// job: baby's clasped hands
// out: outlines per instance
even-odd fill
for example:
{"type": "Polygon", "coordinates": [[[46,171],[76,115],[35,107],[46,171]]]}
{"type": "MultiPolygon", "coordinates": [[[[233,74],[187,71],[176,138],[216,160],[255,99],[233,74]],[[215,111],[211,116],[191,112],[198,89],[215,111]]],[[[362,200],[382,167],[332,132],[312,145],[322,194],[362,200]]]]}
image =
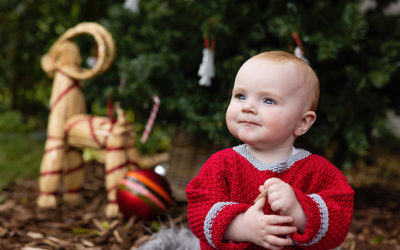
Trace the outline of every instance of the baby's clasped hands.
{"type": "Polygon", "coordinates": [[[293,218],[293,223],[298,229],[300,233],[304,231],[305,227],[306,217],[304,212],[300,204],[297,199],[296,195],[293,189],[290,185],[278,178],[269,178],[264,184],[259,187],[261,194],[255,199],[258,200],[262,196],[266,195],[271,208],[275,212],[279,212],[281,215],[290,216],[293,218]]]}

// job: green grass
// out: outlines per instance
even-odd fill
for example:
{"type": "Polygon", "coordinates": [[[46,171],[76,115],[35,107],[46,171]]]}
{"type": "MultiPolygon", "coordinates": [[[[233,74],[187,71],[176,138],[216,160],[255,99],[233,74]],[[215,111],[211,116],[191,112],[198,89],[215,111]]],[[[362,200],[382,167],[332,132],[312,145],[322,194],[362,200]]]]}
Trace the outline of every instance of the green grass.
{"type": "Polygon", "coordinates": [[[40,162],[42,157],[45,139],[43,134],[12,133],[8,133],[0,132],[0,190],[11,184],[17,179],[31,177],[37,177],[39,174],[40,162]]]}

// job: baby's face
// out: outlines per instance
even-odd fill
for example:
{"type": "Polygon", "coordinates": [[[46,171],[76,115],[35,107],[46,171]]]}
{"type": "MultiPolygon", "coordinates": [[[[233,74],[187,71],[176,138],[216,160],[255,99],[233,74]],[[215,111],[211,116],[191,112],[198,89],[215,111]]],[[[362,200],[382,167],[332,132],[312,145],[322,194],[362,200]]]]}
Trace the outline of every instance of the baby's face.
{"type": "Polygon", "coordinates": [[[255,59],[253,58],[245,63],[240,69],[236,77],[232,94],[232,98],[226,114],[226,120],[229,131],[236,137],[245,143],[256,148],[265,149],[271,147],[292,146],[297,135],[295,133],[297,127],[304,115],[310,108],[312,88],[306,84],[303,84],[305,77],[300,68],[295,64],[291,62],[283,63],[278,63],[263,59],[255,59]]]}

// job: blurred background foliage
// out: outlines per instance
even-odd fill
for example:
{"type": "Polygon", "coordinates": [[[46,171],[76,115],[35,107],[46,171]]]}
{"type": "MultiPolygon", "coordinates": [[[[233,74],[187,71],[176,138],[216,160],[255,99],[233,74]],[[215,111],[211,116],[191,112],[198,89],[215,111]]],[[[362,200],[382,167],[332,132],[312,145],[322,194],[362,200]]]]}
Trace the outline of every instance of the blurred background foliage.
{"type": "MultiPolygon", "coordinates": [[[[225,111],[230,99],[231,90],[237,70],[246,59],[262,51],[271,50],[281,50],[292,52],[296,45],[291,32],[296,32],[302,40],[306,57],[320,78],[321,91],[317,122],[306,136],[301,137],[298,144],[325,155],[339,166],[349,166],[358,159],[368,160],[369,147],[377,140],[395,144],[399,141],[387,127],[387,111],[400,113],[400,100],[398,96],[400,89],[400,19],[398,13],[387,14],[387,7],[395,1],[383,0],[367,6],[364,1],[322,1],[258,0],[242,1],[226,0],[214,1],[174,0],[168,1],[162,0],[140,1],[137,11],[126,7],[127,1],[104,0],[100,1],[78,0],[47,1],[43,0],[0,1],[0,35],[1,39],[0,82],[0,131],[24,133],[46,129],[51,82],[40,68],[40,57],[45,54],[57,38],[69,28],[83,21],[97,21],[112,33],[117,45],[117,57],[112,67],[102,75],[83,84],[89,112],[107,116],[107,101],[119,102],[134,118],[139,136],[147,120],[153,104],[152,95],[157,94],[162,101],[152,136],[156,138],[139,147],[151,153],[167,149],[174,135],[174,128],[180,128],[191,134],[225,146],[239,143],[229,135],[225,125],[225,111]],[[202,58],[203,40],[206,35],[216,40],[215,53],[216,76],[212,80],[212,87],[202,87],[198,83],[197,71],[202,58]]],[[[83,55],[87,57],[93,54],[93,44],[83,42],[80,47],[83,55]]]]}

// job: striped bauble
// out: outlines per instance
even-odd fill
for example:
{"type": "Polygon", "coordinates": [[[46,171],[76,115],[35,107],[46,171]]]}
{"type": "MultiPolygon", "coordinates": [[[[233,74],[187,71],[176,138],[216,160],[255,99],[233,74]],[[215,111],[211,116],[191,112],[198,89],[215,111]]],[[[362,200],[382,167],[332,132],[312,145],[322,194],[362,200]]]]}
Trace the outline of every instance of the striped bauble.
{"type": "Polygon", "coordinates": [[[168,183],[165,178],[157,174],[151,169],[138,169],[140,170],[127,171],[124,178],[120,182],[117,188],[117,203],[122,214],[126,217],[130,217],[134,215],[143,220],[147,220],[152,218],[159,213],[165,213],[172,202],[171,192],[168,183]]]}

